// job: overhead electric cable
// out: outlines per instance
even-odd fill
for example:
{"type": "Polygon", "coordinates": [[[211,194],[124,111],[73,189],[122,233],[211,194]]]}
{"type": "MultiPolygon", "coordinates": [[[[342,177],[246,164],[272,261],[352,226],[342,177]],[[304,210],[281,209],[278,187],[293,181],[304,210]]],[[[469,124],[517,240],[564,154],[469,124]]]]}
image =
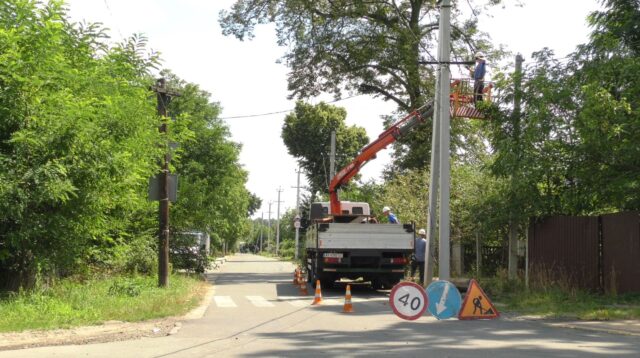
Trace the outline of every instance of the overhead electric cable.
{"type": "MultiPolygon", "coordinates": [[[[287,113],[292,111],[295,109],[286,109],[288,110],[283,110],[265,113],[246,115],[231,116],[223,117],[218,118],[218,119],[223,120],[228,119],[232,119],[249,118],[265,116],[277,114],[287,113]]],[[[335,103],[350,99],[356,97],[363,96],[363,94],[356,94],[358,95],[353,95],[348,97],[342,98],[335,100],[326,102],[324,102],[328,104],[335,103]]]]}

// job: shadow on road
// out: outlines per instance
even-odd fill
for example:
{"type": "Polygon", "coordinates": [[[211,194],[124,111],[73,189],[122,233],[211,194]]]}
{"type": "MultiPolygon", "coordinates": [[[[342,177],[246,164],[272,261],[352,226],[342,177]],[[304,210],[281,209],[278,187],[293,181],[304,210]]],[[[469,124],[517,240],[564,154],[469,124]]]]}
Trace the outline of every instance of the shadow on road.
{"type": "Polygon", "coordinates": [[[436,322],[423,320],[414,322],[404,321],[392,325],[389,329],[358,332],[340,329],[290,333],[258,333],[259,339],[284,341],[281,347],[298,347],[289,349],[262,351],[258,354],[248,353],[240,355],[246,357],[281,356],[394,356],[417,357],[561,357],[638,357],[638,346],[633,337],[618,336],[605,334],[585,333],[551,328],[531,322],[477,321],[465,321],[449,320],[436,322]]]}

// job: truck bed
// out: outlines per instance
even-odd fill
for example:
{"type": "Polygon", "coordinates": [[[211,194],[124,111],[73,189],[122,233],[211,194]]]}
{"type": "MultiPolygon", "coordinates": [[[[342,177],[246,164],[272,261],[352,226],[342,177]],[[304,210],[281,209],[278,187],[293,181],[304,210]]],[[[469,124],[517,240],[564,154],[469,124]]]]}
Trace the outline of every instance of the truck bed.
{"type": "Polygon", "coordinates": [[[327,224],[323,224],[319,230],[317,240],[310,239],[307,243],[307,248],[316,248],[320,250],[361,249],[377,249],[406,250],[413,249],[414,235],[412,231],[405,229],[402,225],[394,224],[365,224],[343,223],[331,223],[327,224]]]}

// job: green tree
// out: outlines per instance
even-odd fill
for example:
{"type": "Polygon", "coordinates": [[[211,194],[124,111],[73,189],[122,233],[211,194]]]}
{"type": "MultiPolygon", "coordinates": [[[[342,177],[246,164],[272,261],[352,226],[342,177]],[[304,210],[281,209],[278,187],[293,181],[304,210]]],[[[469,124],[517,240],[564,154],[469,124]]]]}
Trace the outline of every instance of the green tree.
{"type": "MultiPolygon", "coordinates": [[[[277,29],[278,44],[289,49],[282,59],[290,69],[288,85],[292,97],[304,99],[326,92],[341,97],[343,91],[374,96],[397,104],[399,113],[406,113],[420,106],[434,96],[434,67],[420,65],[424,61],[435,61],[433,53],[437,46],[438,10],[435,0],[368,1],[356,0],[332,0],[328,1],[308,0],[237,0],[229,11],[221,11],[219,20],[225,35],[232,35],[241,40],[252,37],[257,24],[274,23],[277,29]]],[[[459,10],[458,6],[468,7],[473,4],[469,1],[453,1],[451,47],[455,59],[469,59],[476,50],[491,52],[491,57],[497,61],[501,55],[501,51],[493,51],[487,36],[477,28],[477,16],[470,19],[459,10]]],[[[409,150],[395,150],[396,157],[403,159],[401,167],[425,167],[430,154],[431,126],[426,125],[401,141],[404,145],[409,144],[409,150]]],[[[493,6],[502,1],[498,0],[480,1],[493,6]]],[[[477,15],[481,12],[481,8],[476,6],[473,10],[477,15]]],[[[457,144],[465,144],[461,139],[457,144]]]]}
{"type": "Polygon", "coordinates": [[[640,148],[637,144],[640,140],[640,35],[637,27],[640,22],[640,3],[636,0],[602,0],[603,10],[592,13],[588,20],[593,29],[588,43],[579,47],[570,66],[576,69],[573,84],[573,89],[580,92],[577,100],[581,107],[576,114],[574,124],[576,135],[580,140],[576,142],[576,156],[580,162],[576,166],[576,181],[589,192],[589,202],[600,211],[621,210],[638,210],[640,206],[640,196],[637,191],[640,186],[640,179],[637,174],[640,170],[640,148]]]}
{"type": "Polygon", "coordinates": [[[640,184],[636,173],[640,170],[637,142],[640,138],[640,120],[638,95],[640,91],[638,44],[628,40],[637,37],[634,27],[640,17],[640,11],[637,1],[603,1],[604,9],[591,14],[589,20],[594,30],[588,43],[580,46],[566,61],[555,60],[551,51],[544,50],[535,54],[534,63],[525,74],[526,79],[522,89],[522,111],[519,116],[506,110],[492,112],[490,124],[492,145],[497,151],[492,167],[493,173],[502,178],[514,177],[505,188],[507,195],[503,208],[522,223],[527,217],[560,214],[580,215],[625,210],[637,210],[640,204],[637,188],[640,184]]]}
{"type": "Polygon", "coordinates": [[[153,208],[146,198],[147,178],[156,171],[162,140],[157,130],[158,121],[148,90],[149,80],[148,73],[157,63],[156,55],[146,53],[145,38],[135,37],[109,48],[101,42],[106,33],[97,25],[80,26],[70,23],[60,1],[3,1],[0,11],[0,211],[0,283],[10,289],[33,286],[36,277],[47,278],[84,272],[92,268],[116,268],[123,261],[135,262],[151,248],[153,208]]]}
{"type": "Polygon", "coordinates": [[[178,201],[174,204],[171,223],[174,231],[198,230],[216,234],[217,246],[224,242],[232,248],[238,239],[249,235],[250,225],[246,220],[261,200],[245,189],[247,174],[239,162],[240,145],[230,140],[231,135],[225,123],[218,119],[220,108],[219,104],[210,102],[210,94],[200,89],[198,85],[184,82],[170,72],[165,72],[169,85],[180,93],[180,97],[175,97],[169,105],[170,114],[176,117],[176,122],[184,122],[193,134],[191,138],[186,138],[180,145],[179,160],[175,166],[175,171],[179,176],[179,188],[178,201]]]}
{"type": "Polygon", "coordinates": [[[368,141],[365,130],[355,126],[347,127],[345,123],[346,111],[342,108],[323,103],[312,105],[298,102],[294,111],[286,116],[281,135],[284,142],[288,149],[289,154],[297,158],[301,166],[305,171],[310,187],[310,192],[314,195],[319,192],[327,192],[331,178],[329,177],[331,132],[336,131],[336,171],[348,164],[368,141]]]}

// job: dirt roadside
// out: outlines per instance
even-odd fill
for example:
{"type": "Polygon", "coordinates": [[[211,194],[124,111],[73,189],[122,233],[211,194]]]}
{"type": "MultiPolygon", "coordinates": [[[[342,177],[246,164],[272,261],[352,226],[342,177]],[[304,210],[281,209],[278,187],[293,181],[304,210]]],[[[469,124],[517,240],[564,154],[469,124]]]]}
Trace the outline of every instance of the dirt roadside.
{"type": "Polygon", "coordinates": [[[213,296],[214,286],[210,284],[199,306],[183,316],[136,322],[109,321],[100,325],[90,326],[84,326],[67,329],[45,330],[30,330],[19,332],[0,333],[0,351],[21,349],[45,346],[67,345],[97,343],[130,340],[145,337],[162,337],[177,333],[182,326],[181,321],[202,318],[213,296]]]}

